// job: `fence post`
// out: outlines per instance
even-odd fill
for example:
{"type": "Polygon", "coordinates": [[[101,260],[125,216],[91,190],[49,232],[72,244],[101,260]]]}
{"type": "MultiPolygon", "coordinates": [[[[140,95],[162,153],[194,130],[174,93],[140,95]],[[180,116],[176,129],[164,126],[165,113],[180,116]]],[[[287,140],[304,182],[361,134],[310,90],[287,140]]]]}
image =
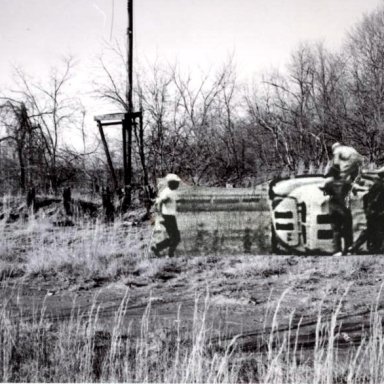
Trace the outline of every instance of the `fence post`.
{"type": "Polygon", "coordinates": [[[107,186],[107,188],[103,189],[102,198],[102,202],[105,220],[108,222],[112,222],[114,219],[114,215],[115,211],[114,206],[112,200],[112,195],[110,190],[107,186]]]}
{"type": "Polygon", "coordinates": [[[29,209],[32,205],[32,208],[35,204],[36,192],[34,187],[33,187],[29,189],[27,195],[27,206],[29,209]]]}
{"type": "Polygon", "coordinates": [[[63,201],[64,209],[67,215],[71,216],[72,215],[71,204],[71,188],[69,187],[65,188],[64,187],[63,196],[63,201]]]}

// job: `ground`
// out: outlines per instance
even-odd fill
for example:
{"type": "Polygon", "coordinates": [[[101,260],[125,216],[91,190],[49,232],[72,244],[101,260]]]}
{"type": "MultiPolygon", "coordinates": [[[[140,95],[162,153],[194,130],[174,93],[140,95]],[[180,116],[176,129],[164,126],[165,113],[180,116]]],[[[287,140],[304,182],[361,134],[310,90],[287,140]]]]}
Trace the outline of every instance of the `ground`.
{"type": "MultiPolygon", "coordinates": [[[[271,348],[282,351],[288,345],[297,355],[296,363],[316,364],[316,351],[325,339],[333,338],[335,347],[347,355],[358,350],[363,340],[369,340],[374,314],[380,321],[384,305],[381,290],[384,279],[384,259],[380,256],[287,256],[247,254],[232,255],[223,253],[194,255],[179,255],[174,258],[154,258],[149,251],[153,223],[141,219],[143,212],[109,223],[88,219],[66,227],[57,225],[58,210],[51,206],[49,215],[41,212],[15,221],[2,218],[1,263],[1,322],[43,323],[50,329],[57,330],[76,316],[80,318],[96,316],[95,332],[102,336],[96,343],[101,345],[112,338],[117,319],[121,320],[120,328],[135,338],[143,338],[143,325],[148,315],[149,307],[154,326],[151,332],[163,332],[165,338],[177,329],[187,338],[193,338],[196,317],[203,316],[209,331],[209,343],[225,349],[234,342],[239,353],[248,353],[247,357],[265,354],[272,361],[271,348]]],[[[266,371],[270,381],[276,376],[269,376],[273,365],[266,371]]]]}
{"type": "MultiPolygon", "coordinates": [[[[362,335],[362,329],[368,326],[372,307],[375,303],[384,280],[383,263],[380,256],[356,256],[342,257],[254,256],[239,256],[181,257],[174,259],[151,259],[143,263],[129,274],[113,281],[98,278],[65,280],[56,274],[38,274],[7,280],[2,284],[1,301],[9,301],[9,309],[13,306],[22,307],[24,318],[32,317],[44,302],[46,314],[52,321],[60,321],[70,316],[74,306],[82,311],[87,311],[96,301],[100,307],[100,317],[103,328],[107,330],[124,296],[128,294],[128,304],[125,319],[128,323],[134,320],[140,320],[149,302],[156,317],[171,325],[177,317],[179,308],[185,326],[192,321],[196,295],[203,299],[208,295],[210,299],[209,315],[215,327],[224,327],[227,339],[240,334],[239,342],[244,348],[256,350],[260,347],[258,337],[265,326],[268,330],[276,307],[284,291],[288,290],[280,305],[279,314],[279,330],[287,330],[290,320],[294,330],[300,321],[300,344],[313,348],[315,328],[319,309],[325,318],[334,311],[341,298],[345,293],[339,317],[340,332],[344,332],[357,343],[362,335]]],[[[383,299],[379,298],[379,310],[383,308],[383,299]]],[[[139,327],[140,321],[132,323],[139,327]]]]}

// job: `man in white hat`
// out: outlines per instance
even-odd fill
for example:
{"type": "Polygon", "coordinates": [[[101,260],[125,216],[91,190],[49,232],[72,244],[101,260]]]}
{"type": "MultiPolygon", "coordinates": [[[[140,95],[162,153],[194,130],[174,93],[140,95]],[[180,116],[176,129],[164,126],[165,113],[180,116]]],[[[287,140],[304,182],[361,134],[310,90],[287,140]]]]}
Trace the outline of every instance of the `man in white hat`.
{"type": "Polygon", "coordinates": [[[370,253],[377,254],[382,253],[384,249],[383,244],[384,246],[384,166],[373,172],[376,173],[379,177],[369,189],[367,193],[363,196],[364,210],[366,217],[367,225],[366,229],[362,232],[358,238],[349,249],[349,253],[356,253],[362,245],[367,241],[367,248],[370,253]]]}
{"type": "Polygon", "coordinates": [[[165,178],[167,185],[160,193],[156,201],[156,205],[163,218],[163,224],[166,230],[168,237],[156,245],[152,246],[152,252],[157,256],[159,256],[161,251],[167,248],[169,257],[173,257],[176,248],[180,241],[180,233],[177,224],[176,216],[177,212],[177,190],[181,180],[176,174],[168,174],[165,178]]]}
{"type": "Polygon", "coordinates": [[[340,144],[341,143],[337,142],[332,145],[332,151],[333,157],[330,170],[328,175],[333,176],[331,172],[340,172],[340,177],[345,180],[350,181],[351,183],[355,180],[359,173],[363,158],[353,147],[340,144]]]}

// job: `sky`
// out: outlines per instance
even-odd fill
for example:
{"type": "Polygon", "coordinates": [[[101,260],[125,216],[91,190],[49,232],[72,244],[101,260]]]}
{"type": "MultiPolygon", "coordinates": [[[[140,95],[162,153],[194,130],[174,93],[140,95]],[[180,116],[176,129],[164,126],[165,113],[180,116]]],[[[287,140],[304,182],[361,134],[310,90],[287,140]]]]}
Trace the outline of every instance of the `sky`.
{"type": "MultiPolygon", "coordinates": [[[[367,13],[384,4],[384,0],[134,0],[134,60],[150,63],[156,60],[172,63],[177,61],[182,68],[206,70],[221,66],[230,55],[234,56],[237,73],[241,79],[251,78],[273,68],[282,69],[287,62],[293,50],[303,41],[321,41],[330,49],[339,50],[347,31],[367,13]]],[[[92,99],[88,94],[93,77],[93,70],[97,56],[108,54],[105,46],[117,39],[124,39],[127,23],[127,0],[0,0],[0,88],[12,87],[12,65],[22,67],[26,72],[38,79],[44,78],[51,66],[57,65],[62,56],[72,54],[77,60],[75,79],[72,86],[81,94],[84,90],[84,104],[91,114],[95,111],[104,113],[111,112],[111,108],[92,99]]]]}

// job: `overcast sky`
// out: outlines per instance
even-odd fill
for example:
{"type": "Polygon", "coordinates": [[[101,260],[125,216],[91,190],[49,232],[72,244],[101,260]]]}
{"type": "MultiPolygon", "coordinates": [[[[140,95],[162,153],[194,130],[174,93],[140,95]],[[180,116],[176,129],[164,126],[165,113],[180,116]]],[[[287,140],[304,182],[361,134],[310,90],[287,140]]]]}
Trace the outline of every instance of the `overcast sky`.
{"type": "MultiPolygon", "coordinates": [[[[364,13],[374,10],[384,0],[134,0],[135,14],[135,57],[142,61],[153,61],[156,57],[173,63],[176,59],[184,67],[207,69],[224,62],[230,54],[234,54],[239,77],[251,77],[272,67],[283,67],[293,49],[302,41],[322,40],[329,48],[338,49],[348,29],[360,19],[364,13]]],[[[0,85],[10,84],[11,65],[18,65],[34,76],[43,77],[50,66],[56,64],[61,55],[70,53],[80,60],[76,70],[79,83],[92,79],[91,66],[97,55],[101,54],[107,42],[124,37],[127,20],[126,9],[127,0],[0,0],[0,85]]]]}

